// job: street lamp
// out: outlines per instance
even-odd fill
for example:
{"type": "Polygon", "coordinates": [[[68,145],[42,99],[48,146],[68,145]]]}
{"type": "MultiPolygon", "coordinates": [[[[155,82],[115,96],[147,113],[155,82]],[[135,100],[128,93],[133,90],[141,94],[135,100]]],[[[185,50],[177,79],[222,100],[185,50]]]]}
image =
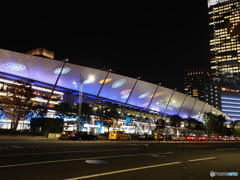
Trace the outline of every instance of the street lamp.
{"type": "Polygon", "coordinates": [[[82,100],[83,86],[83,78],[80,74],[80,79],[81,80],[72,82],[75,84],[78,82],[80,83],[79,90],[79,99],[78,114],[78,118],[77,127],[77,131],[80,131],[80,127],[81,113],[82,100]]]}

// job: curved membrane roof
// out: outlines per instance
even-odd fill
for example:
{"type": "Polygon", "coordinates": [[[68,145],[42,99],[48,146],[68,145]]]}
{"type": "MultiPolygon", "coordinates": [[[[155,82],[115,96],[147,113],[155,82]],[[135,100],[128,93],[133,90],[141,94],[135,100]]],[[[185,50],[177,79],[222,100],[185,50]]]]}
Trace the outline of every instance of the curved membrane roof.
{"type": "MultiPolygon", "coordinates": [[[[155,111],[155,112],[170,115],[178,115],[184,118],[192,117],[198,120],[202,120],[202,117],[205,112],[212,112],[218,115],[220,114],[224,115],[226,119],[230,119],[227,115],[215,108],[199,100],[176,91],[165,87],[140,80],[116,74],[109,72],[87,67],[77,65],[66,62],[64,68],[58,81],[57,86],[78,91],[80,87],[80,81],[83,76],[83,93],[108,99],[118,102],[138,107],[143,109],[155,111]],[[79,83],[74,84],[74,80],[79,83]]],[[[49,59],[25,54],[6,50],[0,49],[0,72],[9,74],[54,85],[63,66],[63,61],[49,59]]]]}

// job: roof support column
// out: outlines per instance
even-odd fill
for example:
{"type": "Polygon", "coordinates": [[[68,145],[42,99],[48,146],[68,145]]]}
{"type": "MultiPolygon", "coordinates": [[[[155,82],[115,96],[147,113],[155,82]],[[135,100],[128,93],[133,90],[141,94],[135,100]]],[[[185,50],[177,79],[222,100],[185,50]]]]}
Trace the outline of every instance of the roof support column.
{"type": "Polygon", "coordinates": [[[196,97],[195,100],[190,112],[188,117],[190,117],[191,114],[196,103],[197,99],[196,97]]]}
{"type": "MultiPolygon", "coordinates": [[[[152,102],[154,97],[155,97],[155,95],[158,89],[161,84],[160,82],[158,85],[157,83],[157,86],[153,95],[152,96],[152,97],[147,107],[146,111],[148,111],[150,106],[152,102]]],[[[145,117],[146,112],[144,115],[145,117]]]]}
{"type": "Polygon", "coordinates": [[[177,115],[179,115],[180,111],[181,111],[184,103],[188,95],[185,95],[185,97],[181,106],[177,115]]]}
{"type": "Polygon", "coordinates": [[[198,120],[198,122],[201,115],[203,110],[206,103],[204,102],[203,106],[199,114],[198,120]]]}
{"type": "Polygon", "coordinates": [[[163,118],[164,116],[163,120],[166,120],[166,111],[168,107],[174,93],[175,93],[176,89],[174,89],[167,104],[164,111],[164,115],[163,118]]]}
{"type": "Polygon", "coordinates": [[[111,69],[107,70],[107,73],[103,82],[97,95],[92,106],[92,112],[95,105],[96,101],[98,98],[105,83],[108,76],[111,71],[111,69]]]}
{"type": "Polygon", "coordinates": [[[128,101],[130,98],[135,87],[137,83],[140,78],[141,77],[137,77],[132,89],[126,101],[123,106],[121,114],[121,117],[125,111],[125,106],[127,105],[128,101]]]}
{"type": "Polygon", "coordinates": [[[64,62],[59,74],[53,88],[52,89],[50,96],[49,95],[48,100],[45,106],[45,112],[47,112],[47,108],[52,95],[53,95],[53,93],[57,85],[59,79],[65,66],[66,62],[68,62],[68,59],[64,59],[63,62],[64,62]]]}

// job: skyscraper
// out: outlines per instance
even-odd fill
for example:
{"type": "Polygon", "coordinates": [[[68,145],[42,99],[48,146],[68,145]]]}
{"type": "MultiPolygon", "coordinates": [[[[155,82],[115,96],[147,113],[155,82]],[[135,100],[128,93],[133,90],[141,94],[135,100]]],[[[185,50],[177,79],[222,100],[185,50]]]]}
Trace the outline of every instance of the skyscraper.
{"type": "Polygon", "coordinates": [[[206,81],[209,77],[209,68],[205,67],[203,68],[196,68],[184,69],[184,90],[185,94],[186,94],[195,98],[198,98],[199,100],[203,100],[204,93],[203,92],[204,83],[206,83],[206,81]]]}
{"type": "Polygon", "coordinates": [[[239,66],[240,58],[240,15],[240,0],[208,0],[209,11],[209,15],[210,23],[209,21],[210,35],[210,44],[211,62],[210,60],[211,68],[211,76],[216,78],[227,83],[228,82],[238,83],[240,70],[240,64],[239,66]]]}
{"type": "Polygon", "coordinates": [[[209,14],[209,23],[210,37],[209,41],[210,49],[210,73],[212,81],[205,84],[205,102],[214,106],[230,116],[232,120],[240,120],[240,77],[239,79],[240,71],[240,0],[208,0],[209,14]]]}

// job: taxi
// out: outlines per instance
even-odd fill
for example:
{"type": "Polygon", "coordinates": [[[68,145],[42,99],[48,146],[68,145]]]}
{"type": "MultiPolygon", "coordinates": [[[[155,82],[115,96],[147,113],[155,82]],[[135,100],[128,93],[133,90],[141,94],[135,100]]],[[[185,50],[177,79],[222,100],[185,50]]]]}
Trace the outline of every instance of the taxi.
{"type": "Polygon", "coordinates": [[[113,140],[111,141],[115,140],[119,140],[118,141],[122,140],[123,141],[124,140],[128,140],[128,142],[131,138],[132,137],[128,134],[124,132],[126,131],[120,130],[112,130],[111,132],[110,130],[109,136],[109,140],[113,140]]]}

